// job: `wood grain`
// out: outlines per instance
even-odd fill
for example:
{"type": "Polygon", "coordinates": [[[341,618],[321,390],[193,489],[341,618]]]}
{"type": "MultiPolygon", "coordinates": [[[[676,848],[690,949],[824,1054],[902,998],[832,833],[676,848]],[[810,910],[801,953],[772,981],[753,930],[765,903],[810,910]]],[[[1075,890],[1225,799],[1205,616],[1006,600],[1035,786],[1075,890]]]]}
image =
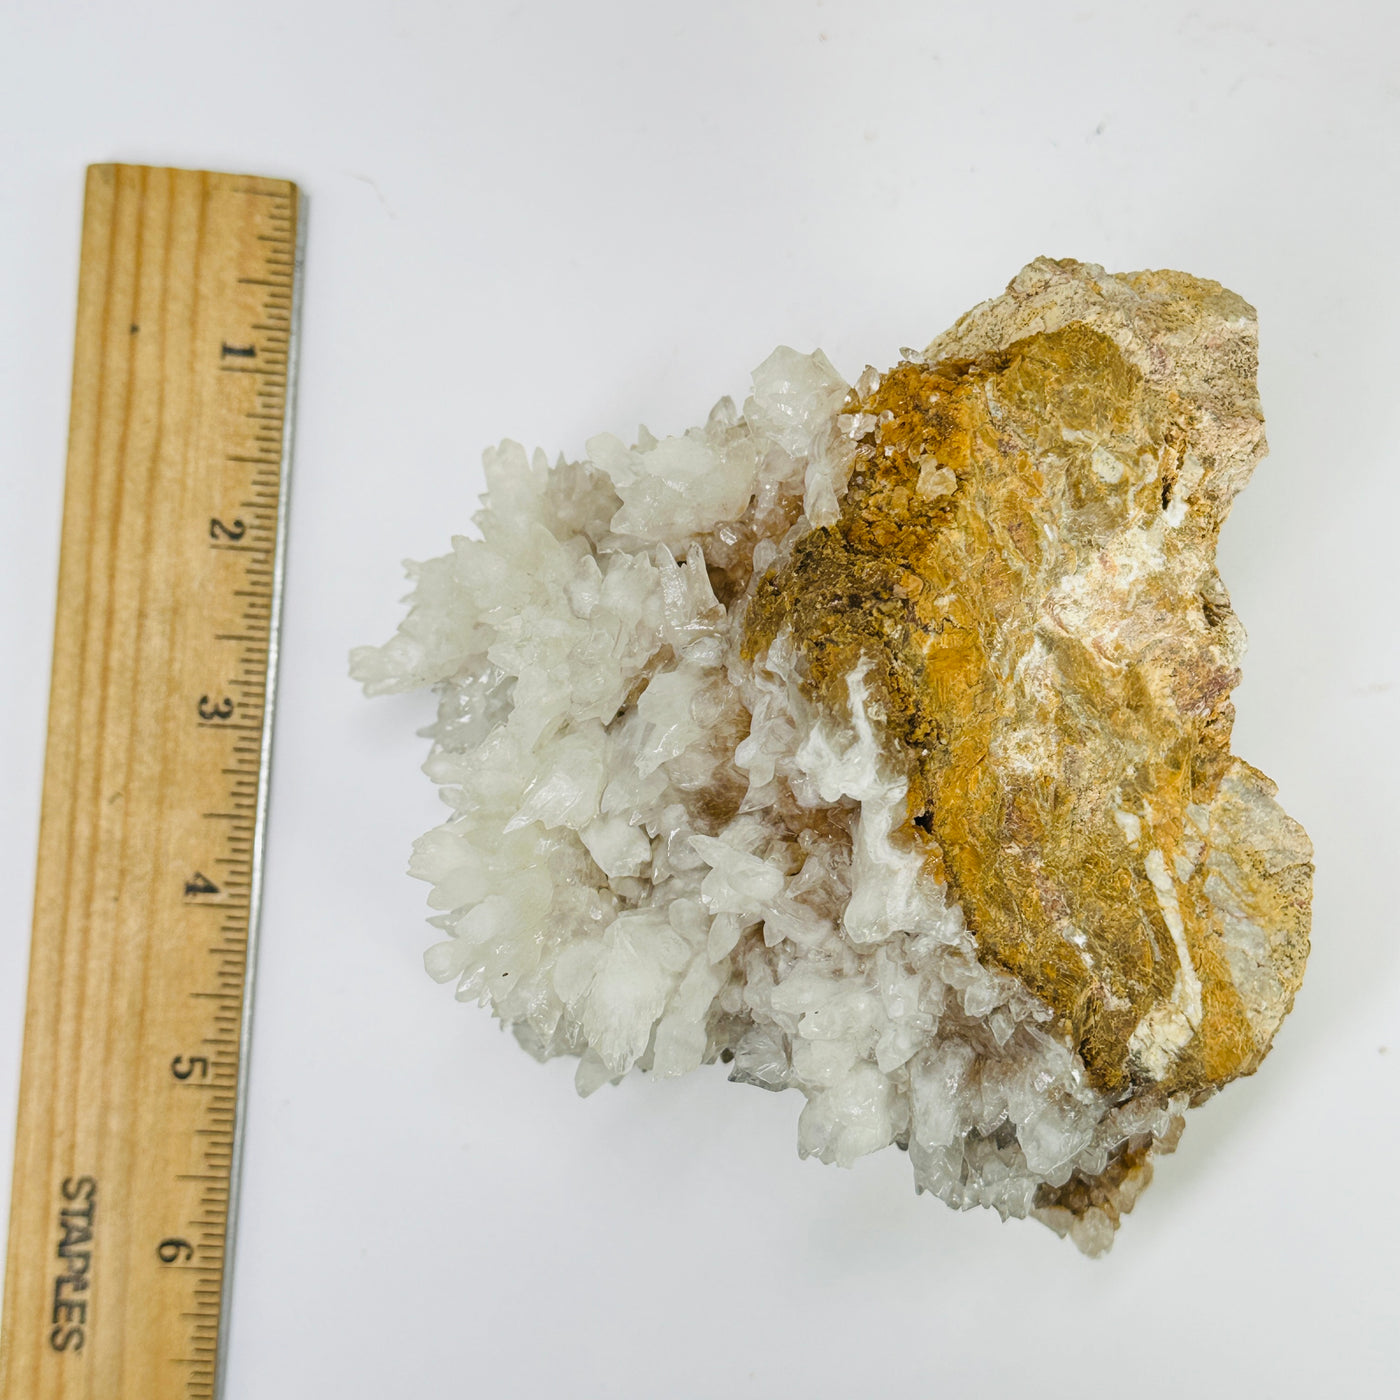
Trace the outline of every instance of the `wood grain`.
{"type": "Polygon", "coordinates": [[[107,164],[88,171],[47,750],[0,1361],[2,1400],[155,1400],[213,1395],[226,1255],[260,783],[274,621],[298,209],[297,189],[285,181],[107,164]]]}

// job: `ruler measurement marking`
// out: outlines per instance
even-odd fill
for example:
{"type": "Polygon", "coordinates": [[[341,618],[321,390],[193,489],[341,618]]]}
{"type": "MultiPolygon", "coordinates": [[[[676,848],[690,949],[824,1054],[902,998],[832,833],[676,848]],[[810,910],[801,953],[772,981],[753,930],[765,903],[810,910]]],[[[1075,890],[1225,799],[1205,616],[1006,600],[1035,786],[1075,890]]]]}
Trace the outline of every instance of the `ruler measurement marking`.
{"type": "Polygon", "coordinates": [[[285,517],[285,482],[301,220],[292,220],[291,186],[172,171],[95,166],[89,175],[38,887],[0,1367],[0,1400],[160,1400],[214,1395],[227,1347],[226,1318],[246,1075],[246,1041],[266,791],[267,728],[285,517]],[[85,1329],[81,1354],[50,1347],[46,1309],[54,1309],[59,1184],[96,1175],[97,1202],[79,1319],[85,1329]],[[218,652],[239,717],[205,722],[192,714],[218,652]],[[233,810],[192,825],[162,795],[212,786],[233,810]],[[245,514],[234,541],[196,540],[232,499],[245,514]],[[215,899],[180,897],[195,865],[218,872],[215,899]],[[187,939],[206,907],[222,909],[213,944],[187,939]],[[205,729],[228,731],[211,748],[205,729]],[[188,1376],[162,1366],[198,1364],[188,1376]]]}

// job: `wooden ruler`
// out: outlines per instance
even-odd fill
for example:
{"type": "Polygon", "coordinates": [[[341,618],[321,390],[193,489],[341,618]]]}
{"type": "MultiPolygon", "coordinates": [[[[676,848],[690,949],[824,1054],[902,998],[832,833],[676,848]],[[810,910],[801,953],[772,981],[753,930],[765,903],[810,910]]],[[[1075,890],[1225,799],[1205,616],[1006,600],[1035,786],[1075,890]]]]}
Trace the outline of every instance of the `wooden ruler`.
{"type": "Polygon", "coordinates": [[[0,1400],[154,1400],[215,1395],[224,1356],[277,639],[302,221],[297,188],[286,181],[108,164],[88,171],[51,697],[0,1358],[0,1400]]]}

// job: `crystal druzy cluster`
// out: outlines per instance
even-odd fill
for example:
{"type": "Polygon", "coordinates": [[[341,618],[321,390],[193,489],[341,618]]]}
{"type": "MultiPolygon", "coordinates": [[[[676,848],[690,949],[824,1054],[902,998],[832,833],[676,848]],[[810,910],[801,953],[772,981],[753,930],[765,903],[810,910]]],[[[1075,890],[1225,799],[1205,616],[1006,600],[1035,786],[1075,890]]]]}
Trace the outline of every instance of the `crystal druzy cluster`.
{"type": "Polygon", "coordinates": [[[427,767],[453,814],[416,844],[411,871],[428,882],[442,939],[426,956],[430,973],[492,1009],[534,1056],[575,1055],[584,1094],[635,1069],[670,1077],[722,1060],[735,1082],[800,1092],[799,1152],[842,1165],[891,1144],[907,1150],[917,1186],[951,1204],[1039,1218],[1092,1254],[1104,1250],[1192,1105],[1260,1063],[1300,983],[1308,947],[1312,849],[1265,776],[1229,751],[1243,634],[1213,561],[1219,527],[1264,450],[1253,309],[1217,284],[1170,271],[1109,275],[1095,265],[1039,259],[923,351],[848,385],[823,355],[779,349],[757,370],[742,412],[727,398],[682,437],[593,438],[583,461],[550,463],[509,441],[488,454],[479,539],[456,538],[448,555],[414,567],[409,612],[391,642],[354,653],[353,672],[370,693],[435,686],[440,706],[427,767]]]}

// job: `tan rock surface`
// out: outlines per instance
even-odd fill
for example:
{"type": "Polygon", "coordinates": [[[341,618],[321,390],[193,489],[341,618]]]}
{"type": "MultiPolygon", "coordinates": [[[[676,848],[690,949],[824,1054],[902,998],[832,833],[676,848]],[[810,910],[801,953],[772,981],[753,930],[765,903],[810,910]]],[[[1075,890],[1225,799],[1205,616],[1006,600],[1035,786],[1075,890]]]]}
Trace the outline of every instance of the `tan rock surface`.
{"type": "MultiPolygon", "coordinates": [[[[756,655],[788,626],[805,661],[808,688],[829,707],[844,707],[848,674],[865,658],[872,707],[910,766],[906,834],[962,907],[984,963],[1011,973],[1054,1010],[1058,1027],[1104,1093],[1202,1096],[1259,1064],[1300,983],[1308,948],[1312,865],[1307,835],[1275,802],[1273,783],[1229,752],[1243,635],[1214,564],[1217,533],[1266,447],[1255,381],[1257,332],[1253,308],[1218,284],[1169,271],[1109,276],[1093,265],[1038,259],[1000,297],[971,311],[921,356],[852,391],[846,424],[858,448],[838,521],[807,533],[758,585],[747,615],[746,653],[756,655]]],[[[1096,1203],[1078,1178],[1045,1204],[1081,1212],[1096,1203]]],[[[1143,1164],[1131,1152],[1107,1174],[1135,1181],[1143,1164]]]]}

